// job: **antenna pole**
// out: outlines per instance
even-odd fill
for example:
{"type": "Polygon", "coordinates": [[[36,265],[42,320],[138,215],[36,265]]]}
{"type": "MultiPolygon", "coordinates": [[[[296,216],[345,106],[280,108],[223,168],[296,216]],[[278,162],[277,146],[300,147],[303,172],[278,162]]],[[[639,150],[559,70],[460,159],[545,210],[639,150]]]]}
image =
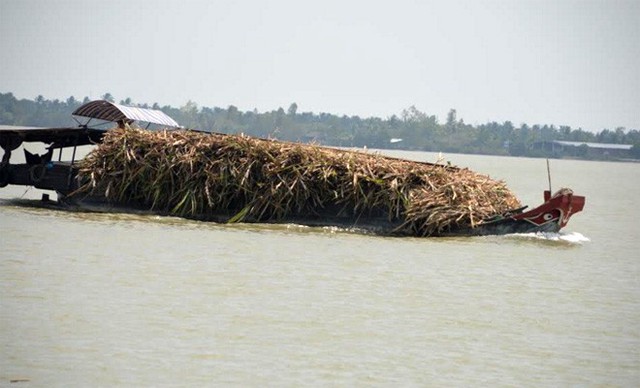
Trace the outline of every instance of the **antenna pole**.
{"type": "Polygon", "coordinates": [[[549,189],[550,194],[552,190],[551,187],[551,180],[550,167],[549,160],[547,157],[546,161],[547,167],[548,178],[549,188],[549,189]]]}

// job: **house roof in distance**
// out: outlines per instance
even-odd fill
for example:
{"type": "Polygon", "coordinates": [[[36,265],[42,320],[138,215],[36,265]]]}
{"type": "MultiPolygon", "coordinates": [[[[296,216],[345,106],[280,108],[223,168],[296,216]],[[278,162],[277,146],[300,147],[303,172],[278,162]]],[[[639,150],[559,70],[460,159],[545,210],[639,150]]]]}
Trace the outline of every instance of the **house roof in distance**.
{"type": "Polygon", "coordinates": [[[598,143],[590,142],[580,142],[566,141],[554,140],[553,143],[554,143],[566,146],[572,146],[579,147],[585,145],[590,148],[605,149],[609,149],[630,150],[634,145],[624,144],[598,143]]]}

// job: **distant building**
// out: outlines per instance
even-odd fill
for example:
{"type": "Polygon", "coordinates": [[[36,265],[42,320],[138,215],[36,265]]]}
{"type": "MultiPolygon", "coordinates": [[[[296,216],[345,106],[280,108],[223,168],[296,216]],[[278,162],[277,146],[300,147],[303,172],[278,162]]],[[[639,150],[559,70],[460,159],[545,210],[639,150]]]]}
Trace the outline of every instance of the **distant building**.
{"type": "Polygon", "coordinates": [[[573,156],[586,157],[591,156],[598,157],[603,157],[626,158],[631,157],[631,150],[634,145],[624,144],[598,143],[588,142],[577,142],[569,141],[554,140],[550,141],[542,141],[533,143],[530,149],[539,150],[552,153],[559,156],[573,156]]]}

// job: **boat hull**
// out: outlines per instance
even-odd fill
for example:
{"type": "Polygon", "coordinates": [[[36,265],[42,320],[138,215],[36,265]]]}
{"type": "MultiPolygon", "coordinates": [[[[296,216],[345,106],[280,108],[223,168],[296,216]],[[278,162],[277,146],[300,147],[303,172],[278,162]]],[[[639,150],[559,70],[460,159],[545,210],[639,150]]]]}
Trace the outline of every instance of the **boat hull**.
{"type": "Polygon", "coordinates": [[[564,188],[552,195],[550,191],[544,191],[544,203],[534,209],[527,211],[523,208],[517,210],[493,217],[490,219],[486,220],[476,227],[457,231],[457,234],[480,235],[494,235],[524,233],[547,232],[558,232],[566,226],[572,215],[583,210],[586,200],[584,196],[580,196],[574,195],[573,191],[569,189],[564,188]]]}
{"type": "MultiPolygon", "coordinates": [[[[546,200],[543,204],[531,210],[527,211],[523,208],[495,216],[469,228],[449,229],[433,235],[432,237],[473,236],[499,235],[544,232],[557,232],[566,226],[571,216],[576,213],[582,211],[585,203],[585,197],[574,195],[570,189],[563,189],[552,196],[547,190],[544,195],[546,200]]],[[[385,217],[368,215],[350,216],[326,209],[322,213],[311,217],[307,216],[303,217],[289,216],[278,219],[256,220],[249,218],[242,219],[244,223],[295,224],[320,227],[337,227],[368,232],[379,235],[398,236],[413,236],[403,227],[403,221],[398,219],[389,219],[385,217]]],[[[168,212],[146,208],[142,206],[110,202],[104,196],[66,196],[59,193],[59,202],[67,208],[86,211],[154,214],[164,216],[173,215],[168,212]]],[[[187,218],[203,221],[222,223],[227,223],[237,212],[231,211],[227,214],[210,214],[187,218]]]]}
{"type": "MultiPolygon", "coordinates": [[[[78,194],[77,169],[73,164],[56,162],[45,165],[30,166],[25,164],[5,166],[4,184],[24,185],[57,192],[59,205],[68,209],[99,212],[142,213],[162,215],[176,215],[164,210],[150,208],[146,204],[112,202],[103,195],[78,194]]],[[[570,189],[562,189],[553,195],[548,191],[544,191],[544,203],[532,210],[516,209],[478,222],[470,227],[454,227],[439,231],[430,236],[470,236],[499,235],[519,233],[557,232],[566,226],[571,216],[584,208],[585,197],[574,195],[570,189]]],[[[399,218],[390,218],[382,212],[376,214],[368,213],[355,214],[347,212],[342,208],[320,208],[315,215],[299,215],[293,214],[280,218],[254,219],[250,217],[244,217],[241,222],[252,223],[289,223],[312,226],[329,226],[366,231],[381,235],[404,236],[413,236],[410,229],[404,228],[404,220],[399,218]]],[[[187,217],[192,219],[222,223],[228,223],[243,209],[229,209],[223,214],[203,214],[187,217]]]]}

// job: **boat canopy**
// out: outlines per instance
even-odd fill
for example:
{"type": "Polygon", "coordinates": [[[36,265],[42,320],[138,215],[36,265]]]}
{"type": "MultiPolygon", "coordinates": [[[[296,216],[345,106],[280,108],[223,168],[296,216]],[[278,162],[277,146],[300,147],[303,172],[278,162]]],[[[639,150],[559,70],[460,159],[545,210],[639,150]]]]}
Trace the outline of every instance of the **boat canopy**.
{"type": "Polygon", "coordinates": [[[177,122],[160,110],[126,106],[103,100],[96,100],[83,105],[75,110],[71,115],[85,117],[114,122],[120,121],[124,122],[139,121],[172,127],[180,127],[177,122]]]}
{"type": "Polygon", "coordinates": [[[104,134],[103,130],[81,127],[71,127],[49,128],[0,125],[0,146],[5,152],[14,150],[24,142],[41,142],[52,145],[52,148],[58,148],[94,144],[100,141],[104,134]]]}

